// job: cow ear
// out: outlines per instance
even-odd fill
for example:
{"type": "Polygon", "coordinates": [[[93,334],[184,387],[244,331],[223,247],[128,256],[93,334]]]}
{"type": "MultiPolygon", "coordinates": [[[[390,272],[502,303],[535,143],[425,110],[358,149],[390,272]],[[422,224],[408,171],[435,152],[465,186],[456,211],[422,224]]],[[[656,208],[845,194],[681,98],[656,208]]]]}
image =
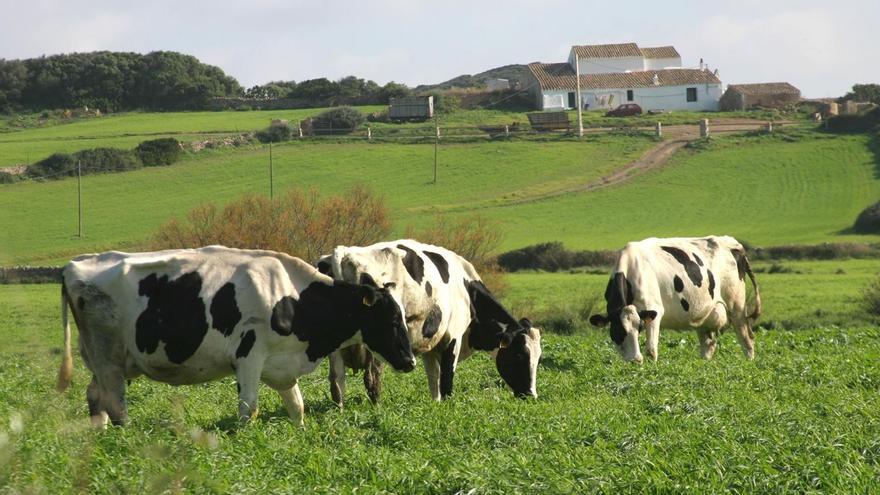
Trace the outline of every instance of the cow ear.
{"type": "Polygon", "coordinates": [[[521,318],[518,323],[521,327],[522,328],[527,330],[533,326],[531,322],[528,318],[521,318]]]}
{"type": "Polygon", "coordinates": [[[369,286],[364,286],[362,289],[363,305],[368,307],[374,305],[378,297],[377,292],[369,286]]]}
{"type": "Polygon", "coordinates": [[[652,310],[645,310],[639,312],[639,316],[645,326],[649,324],[657,317],[657,312],[652,310]]]}
{"type": "Polygon", "coordinates": [[[591,324],[597,327],[603,327],[608,324],[608,318],[600,314],[596,314],[591,316],[589,320],[591,324]]]}
{"type": "Polygon", "coordinates": [[[362,272],[359,278],[359,283],[362,285],[366,285],[371,287],[378,288],[378,286],[376,282],[371,275],[362,272]]]}
{"type": "Polygon", "coordinates": [[[503,349],[508,347],[512,341],[513,340],[511,335],[510,334],[506,332],[501,332],[503,333],[500,333],[499,347],[503,349]]]}

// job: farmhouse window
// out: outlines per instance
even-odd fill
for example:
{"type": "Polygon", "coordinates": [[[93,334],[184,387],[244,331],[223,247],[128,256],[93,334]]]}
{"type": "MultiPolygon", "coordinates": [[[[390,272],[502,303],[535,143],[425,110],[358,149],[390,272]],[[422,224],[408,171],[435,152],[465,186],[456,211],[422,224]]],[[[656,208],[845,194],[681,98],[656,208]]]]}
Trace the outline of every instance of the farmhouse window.
{"type": "Polygon", "coordinates": [[[627,90],[627,101],[629,101],[630,102],[634,100],[634,94],[633,90],[627,90]]]}
{"type": "Polygon", "coordinates": [[[576,97],[575,92],[569,92],[568,95],[568,107],[573,108],[577,107],[576,106],[576,97]]]}
{"type": "Polygon", "coordinates": [[[697,88],[687,88],[686,93],[686,101],[689,102],[696,102],[697,100],[697,88]]]}

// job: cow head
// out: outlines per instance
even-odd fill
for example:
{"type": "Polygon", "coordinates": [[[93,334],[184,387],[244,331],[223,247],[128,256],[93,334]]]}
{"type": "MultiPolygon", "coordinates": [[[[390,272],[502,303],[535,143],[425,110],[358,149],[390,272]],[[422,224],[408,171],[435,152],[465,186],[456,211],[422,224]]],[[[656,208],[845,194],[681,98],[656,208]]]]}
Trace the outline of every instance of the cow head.
{"type": "Polygon", "coordinates": [[[607,315],[598,314],[591,316],[590,321],[594,326],[601,327],[608,325],[611,339],[624,360],[641,363],[643,358],[640,352],[638,335],[650,321],[657,317],[656,311],[645,311],[639,312],[633,304],[634,298],[631,284],[623,273],[617,271],[610,279],[606,288],[605,297],[607,305],[607,315]]]}
{"type": "Polygon", "coordinates": [[[363,342],[379,359],[388,363],[396,370],[406,372],[412,371],[415,366],[415,357],[412,351],[405,320],[399,304],[389,291],[394,284],[388,284],[380,288],[369,285],[359,285],[359,291],[363,298],[363,309],[360,321],[360,326],[363,342]]]}
{"type": "Polygon", "coordinates": [[[523,318],[519,322],[519,328],[513,331],[505,332],[495,358],[497,368],[499,373],[517,397],[524,397],[528,396],[537,397],[536,380],[537,368],[541,354],[541,334],[539,329],[533,326],[528,319],[523,318]]]}
{"type": "Polygon", "coordinates": [[[592,325],[599,327],[609,326],[610,337],[623,360],[641,363],[643,359],[639,344],[639,334],[658,314],[654,311],[638,311],[634,305],[628,305],[620,310],[611,312],[607,315],[596,314],[589,318],[592,325]]]}

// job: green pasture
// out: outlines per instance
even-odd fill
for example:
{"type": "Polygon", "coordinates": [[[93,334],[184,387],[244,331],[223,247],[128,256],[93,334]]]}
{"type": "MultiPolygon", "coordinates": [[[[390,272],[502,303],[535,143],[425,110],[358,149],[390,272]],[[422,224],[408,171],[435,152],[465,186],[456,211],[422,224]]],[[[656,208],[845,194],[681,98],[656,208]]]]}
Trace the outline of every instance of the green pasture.
{"type": "MultiPolygon", "coordinates": [[[[279,398],[265,387],[261,392],[261,416],[246,427],[237,425],[235,383],[229,378],[203,385],[178,387],[137,379],[127,389],[131,424],[99,433],[89,430],[84,388],[90,377],[77,354],[73,388],[61,396],[53,391],[62,337],[58,315],[58,285],[0,287],[0,486],[13,493],[129,492],[258,493],[682,493],[871,493],[880,482],[880,417],[878,410],[880,334],[874,325],[812,325],[808,308],[822,308],[837,318],[852,315],[861,283],[880,269],[876,261],[790,263],[791,274],[758,274],[768,319],[795,318],[806,325],[801,331],[758,330],[755,361],[745,362],[731,332],[722,335],[715,360],[701,361],[694,332],[663,331],[659,362],[636,366],[623,363],[611,347],[607,334],[582,325],[568,336],[545,331],[537,400],[517,400],[504,388],[489,358],[481,354],[459,364],[453,398],[440,404],[430,403],[421,366],[412,375],[386,373],[382,404],[374,408],[367,400],[358,376],[349,376],[346,409],[338,411],[329,399],[325,366],[300,380],[307,408],[304,430],[289,423],[279,398]]],[[[519,274],[509,277],[508,302],[515,308],[534,296],[537,309],[602,292],[605,274],[519,274]]]]}
{"type": "MultiPolygon", "coordinates": [[[[465,205],[477,208],[596,179],[638,156],[654,142],[647,138],[604,137],[589,137],[582,142],[562,141],[536,142],[490,142],[444,146],[439,152],[438,183],[432,185],[434,148],[430,145],[295,143],[273,147],[275,191],[279,194],[289,187],[317,188],[324,194],[340,193],[361,182],[384,196],[400,233],[406,224],[423,224],[431,220],[436,210],[465,205]]],[[[84,239],[77,239],[77,192],[75,179],[19,183],[0,187],[0,264],[59,262],[75,253],[115,248],[132,249],[171,217],[181,217],[196,205],[207,202],[224,203],[246,193],[269,194],[268,146],[234,151],[204,152],[170,167],[151,168],[125,173],[83,177],[84,239]]]]}

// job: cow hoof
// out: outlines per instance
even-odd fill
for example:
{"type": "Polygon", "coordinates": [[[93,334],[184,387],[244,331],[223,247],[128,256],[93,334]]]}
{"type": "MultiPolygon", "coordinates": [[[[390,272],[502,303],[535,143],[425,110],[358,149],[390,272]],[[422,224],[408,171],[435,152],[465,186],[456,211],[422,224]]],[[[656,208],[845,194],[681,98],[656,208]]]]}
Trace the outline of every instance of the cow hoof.
{"type": "Polygon", "coordinates": [[[657,352],[654,350],[649,350],[646,352],[651,361],[656,362],[658,358],[657,352]]]}

